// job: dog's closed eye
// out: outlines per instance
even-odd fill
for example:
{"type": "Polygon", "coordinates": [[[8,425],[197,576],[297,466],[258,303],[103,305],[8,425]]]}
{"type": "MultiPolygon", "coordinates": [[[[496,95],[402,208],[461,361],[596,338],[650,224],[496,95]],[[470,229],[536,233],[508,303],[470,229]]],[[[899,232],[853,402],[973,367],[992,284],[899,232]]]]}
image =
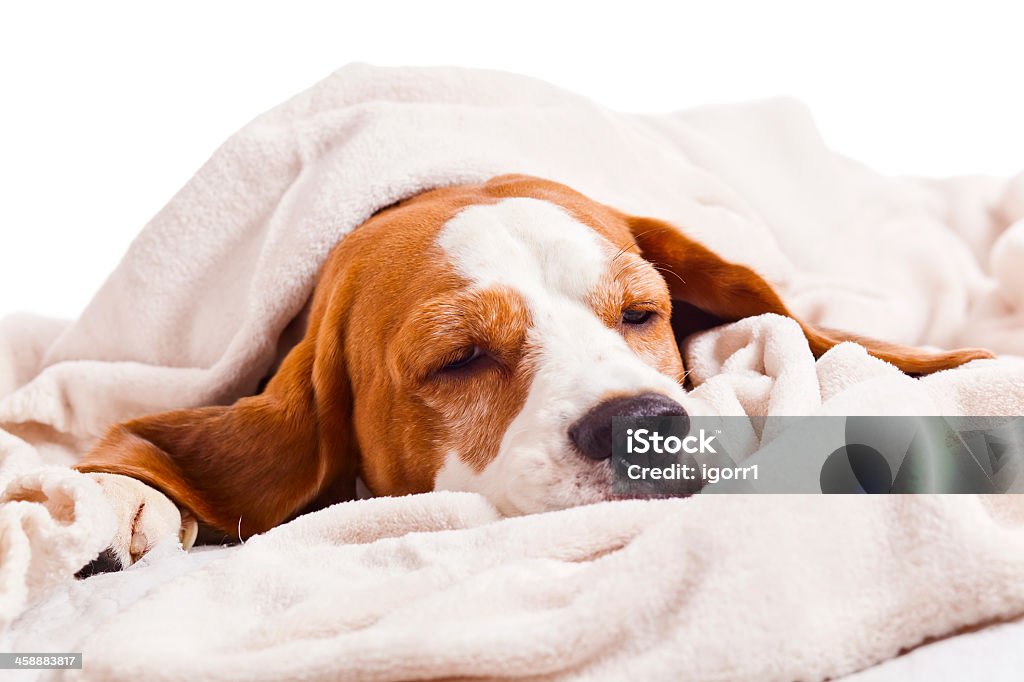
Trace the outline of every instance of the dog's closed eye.
{"type": "Polygon", "coordinates": [[[451,373],[468,368],[479,360],[486,357],[487,353],[478,345],[463,347],[457,351],[446,359],[439,371],[443,373],[451,373]]]}
{"type": "Polygon", "coordinates": [[[656,314],[654,310],[647,308],[631,307],[623,311],[621,318],[623,324],[638,326],[647,323],[656,314]]]}

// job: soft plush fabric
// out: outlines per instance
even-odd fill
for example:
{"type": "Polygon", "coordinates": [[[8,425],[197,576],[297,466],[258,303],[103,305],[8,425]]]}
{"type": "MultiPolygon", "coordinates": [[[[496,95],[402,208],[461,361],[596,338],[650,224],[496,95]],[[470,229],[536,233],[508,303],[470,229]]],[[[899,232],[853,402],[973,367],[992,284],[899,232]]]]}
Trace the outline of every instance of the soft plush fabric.
{"type": "Polygon", "coordinates": [[[425,189],[514,171],[548,177],[625,211],[665,218],[729,258],[752,265],[778,285],[793,310],[813,322],[900,342],[986,347],[1006,355],[916,381],[845,343],[815,361],[793,321],[765,315],[702,334],[685,351],[696,395],[722,414],[1020,414],[1024,405],[1024,360],[1009,356],[1024,354],[1024,177],[935,180],[884,178],[827,150],[802,106],[783,100],[651,116],[617,114],[545,84],[513,75],[452,69],[382,69],[349,66],[249,124],[231,138],[147,226],[80,318],[68,324],[21,315],[0,322],[0,622],[0,650],[27,650],[34,641],[84,649],[88,679],[211,677],[281,679],[305,671],[307,678],[404,679],[468,675],[619,679],[627,672],[646,679],[824,679],[871,665],[931,637],[1024,613],[1024,505],[1015,498],[700,497],[688,500],[612,503],[504,521],[478,496],[443,494],[349,503],[302,518],[238,548],[184,555],[165,547],[128,572],[73,583],[71,576],[109,540],[113,522],[94,483],[66,468],[111,422],[161,410],[231,401],[251,391],[280,356],[329,248],[377,209],[425,189]]]}
{"type": "Polygon", "coordinates": [[[954,631],[965,623],[1013,617],[1024,609],[1024,512],[1010,497],[934,496],[849,497],[701,496],[688,500],[605,504],[495,522],[495,513],[480,497],[460,492],[344,503],[277,528],[216,560],[173,580],[166,578],[185,568],[164,560],[117,575],[100,576],[93,592],[70,588],[28,616],[10,645],[21,651],[41,633],[84,654],[86,680],[176,679],[245,680],[318,679],[390,680],[515,677],[547,679],[819,680],[896,655],[902,647],[954,631]],[[99,626],[90,632],[69,617],[77,607],[99,626]],[[166,583],[139,600],[139,584],[166,583]],[[53,619],[75,632],[74,647],[53,619]]]}

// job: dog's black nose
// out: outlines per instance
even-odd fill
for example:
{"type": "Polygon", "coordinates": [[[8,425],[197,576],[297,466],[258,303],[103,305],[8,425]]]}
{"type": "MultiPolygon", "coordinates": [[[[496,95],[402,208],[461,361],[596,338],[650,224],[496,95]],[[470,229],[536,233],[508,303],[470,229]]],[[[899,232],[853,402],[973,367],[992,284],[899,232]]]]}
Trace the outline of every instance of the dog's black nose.
{"type": "Polygon", "coordinates": [[[599,461],[612,458],[612,417],[688,417],[685,409],[678,403],[663,395],[654,393],[645,393],[638,395],[613,398],[598,404],[572,425],[569,430],[569,438],[579,452],[592,460],[599,461]]]}

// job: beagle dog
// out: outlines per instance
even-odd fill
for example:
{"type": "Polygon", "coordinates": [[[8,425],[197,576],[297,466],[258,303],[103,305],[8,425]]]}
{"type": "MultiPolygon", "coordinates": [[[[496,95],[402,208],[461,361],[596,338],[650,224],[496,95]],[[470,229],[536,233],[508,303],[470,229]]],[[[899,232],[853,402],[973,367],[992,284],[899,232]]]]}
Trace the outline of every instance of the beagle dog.
{"type": "MultiPolygon", "coordinates": [[[[113,570],[133,563],[157,541],[178,535],[187,549],[199,525],[239,539],[267,530],[301,513],[355,497],[357,478],[376,496],[404,495],[444,489],[481,492],[505,515],[542,512],[611,498],[611,416],[686,415],[685,372],[676,340],[695,328],[770,312],[793,317],[770,284],[748,267],[731,263],[659,219],[627,215],[554,182],[525,176],[501,176],[482,184],[431,190],[381,211],[335,246],[322,270],[312,300],[308,328],[261,392],[230,405],[194,408],[147,416],[113,426],[76,468],[95,477],[120,516],[120,531],[100,561],[113,570]]],[[[976,349],[935,352],[871,340],[799,322],[815,357],[842,341],[856,340],[873,355],[917,376],[992,355],[976,349]]]]}

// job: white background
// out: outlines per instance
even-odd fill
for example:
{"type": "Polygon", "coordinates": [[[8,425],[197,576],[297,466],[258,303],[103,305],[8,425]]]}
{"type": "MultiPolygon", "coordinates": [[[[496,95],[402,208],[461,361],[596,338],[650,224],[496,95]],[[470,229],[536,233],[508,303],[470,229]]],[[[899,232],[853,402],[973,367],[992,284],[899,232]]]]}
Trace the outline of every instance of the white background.
{"type": "Polygon", "coordinates": [[[665,111],[697,104],[791,94],[809,103],[830,145],[886,173],[942,175],[969,173],[1010,174],[1024,169],[1024,12],[1021,3],[784,2],[618,3],[420,1],[405,3],[204,2],[146,3],[24,3],[15,11],[6,2],[0,16],[0,315],[22,309],[62,317],[75,317],[120,258],[133,236],[228,135],[259,113],[284,100],[350,60],[382,64],[449,64],[507,69],[541,77],[622,110],[665,111]]]}

